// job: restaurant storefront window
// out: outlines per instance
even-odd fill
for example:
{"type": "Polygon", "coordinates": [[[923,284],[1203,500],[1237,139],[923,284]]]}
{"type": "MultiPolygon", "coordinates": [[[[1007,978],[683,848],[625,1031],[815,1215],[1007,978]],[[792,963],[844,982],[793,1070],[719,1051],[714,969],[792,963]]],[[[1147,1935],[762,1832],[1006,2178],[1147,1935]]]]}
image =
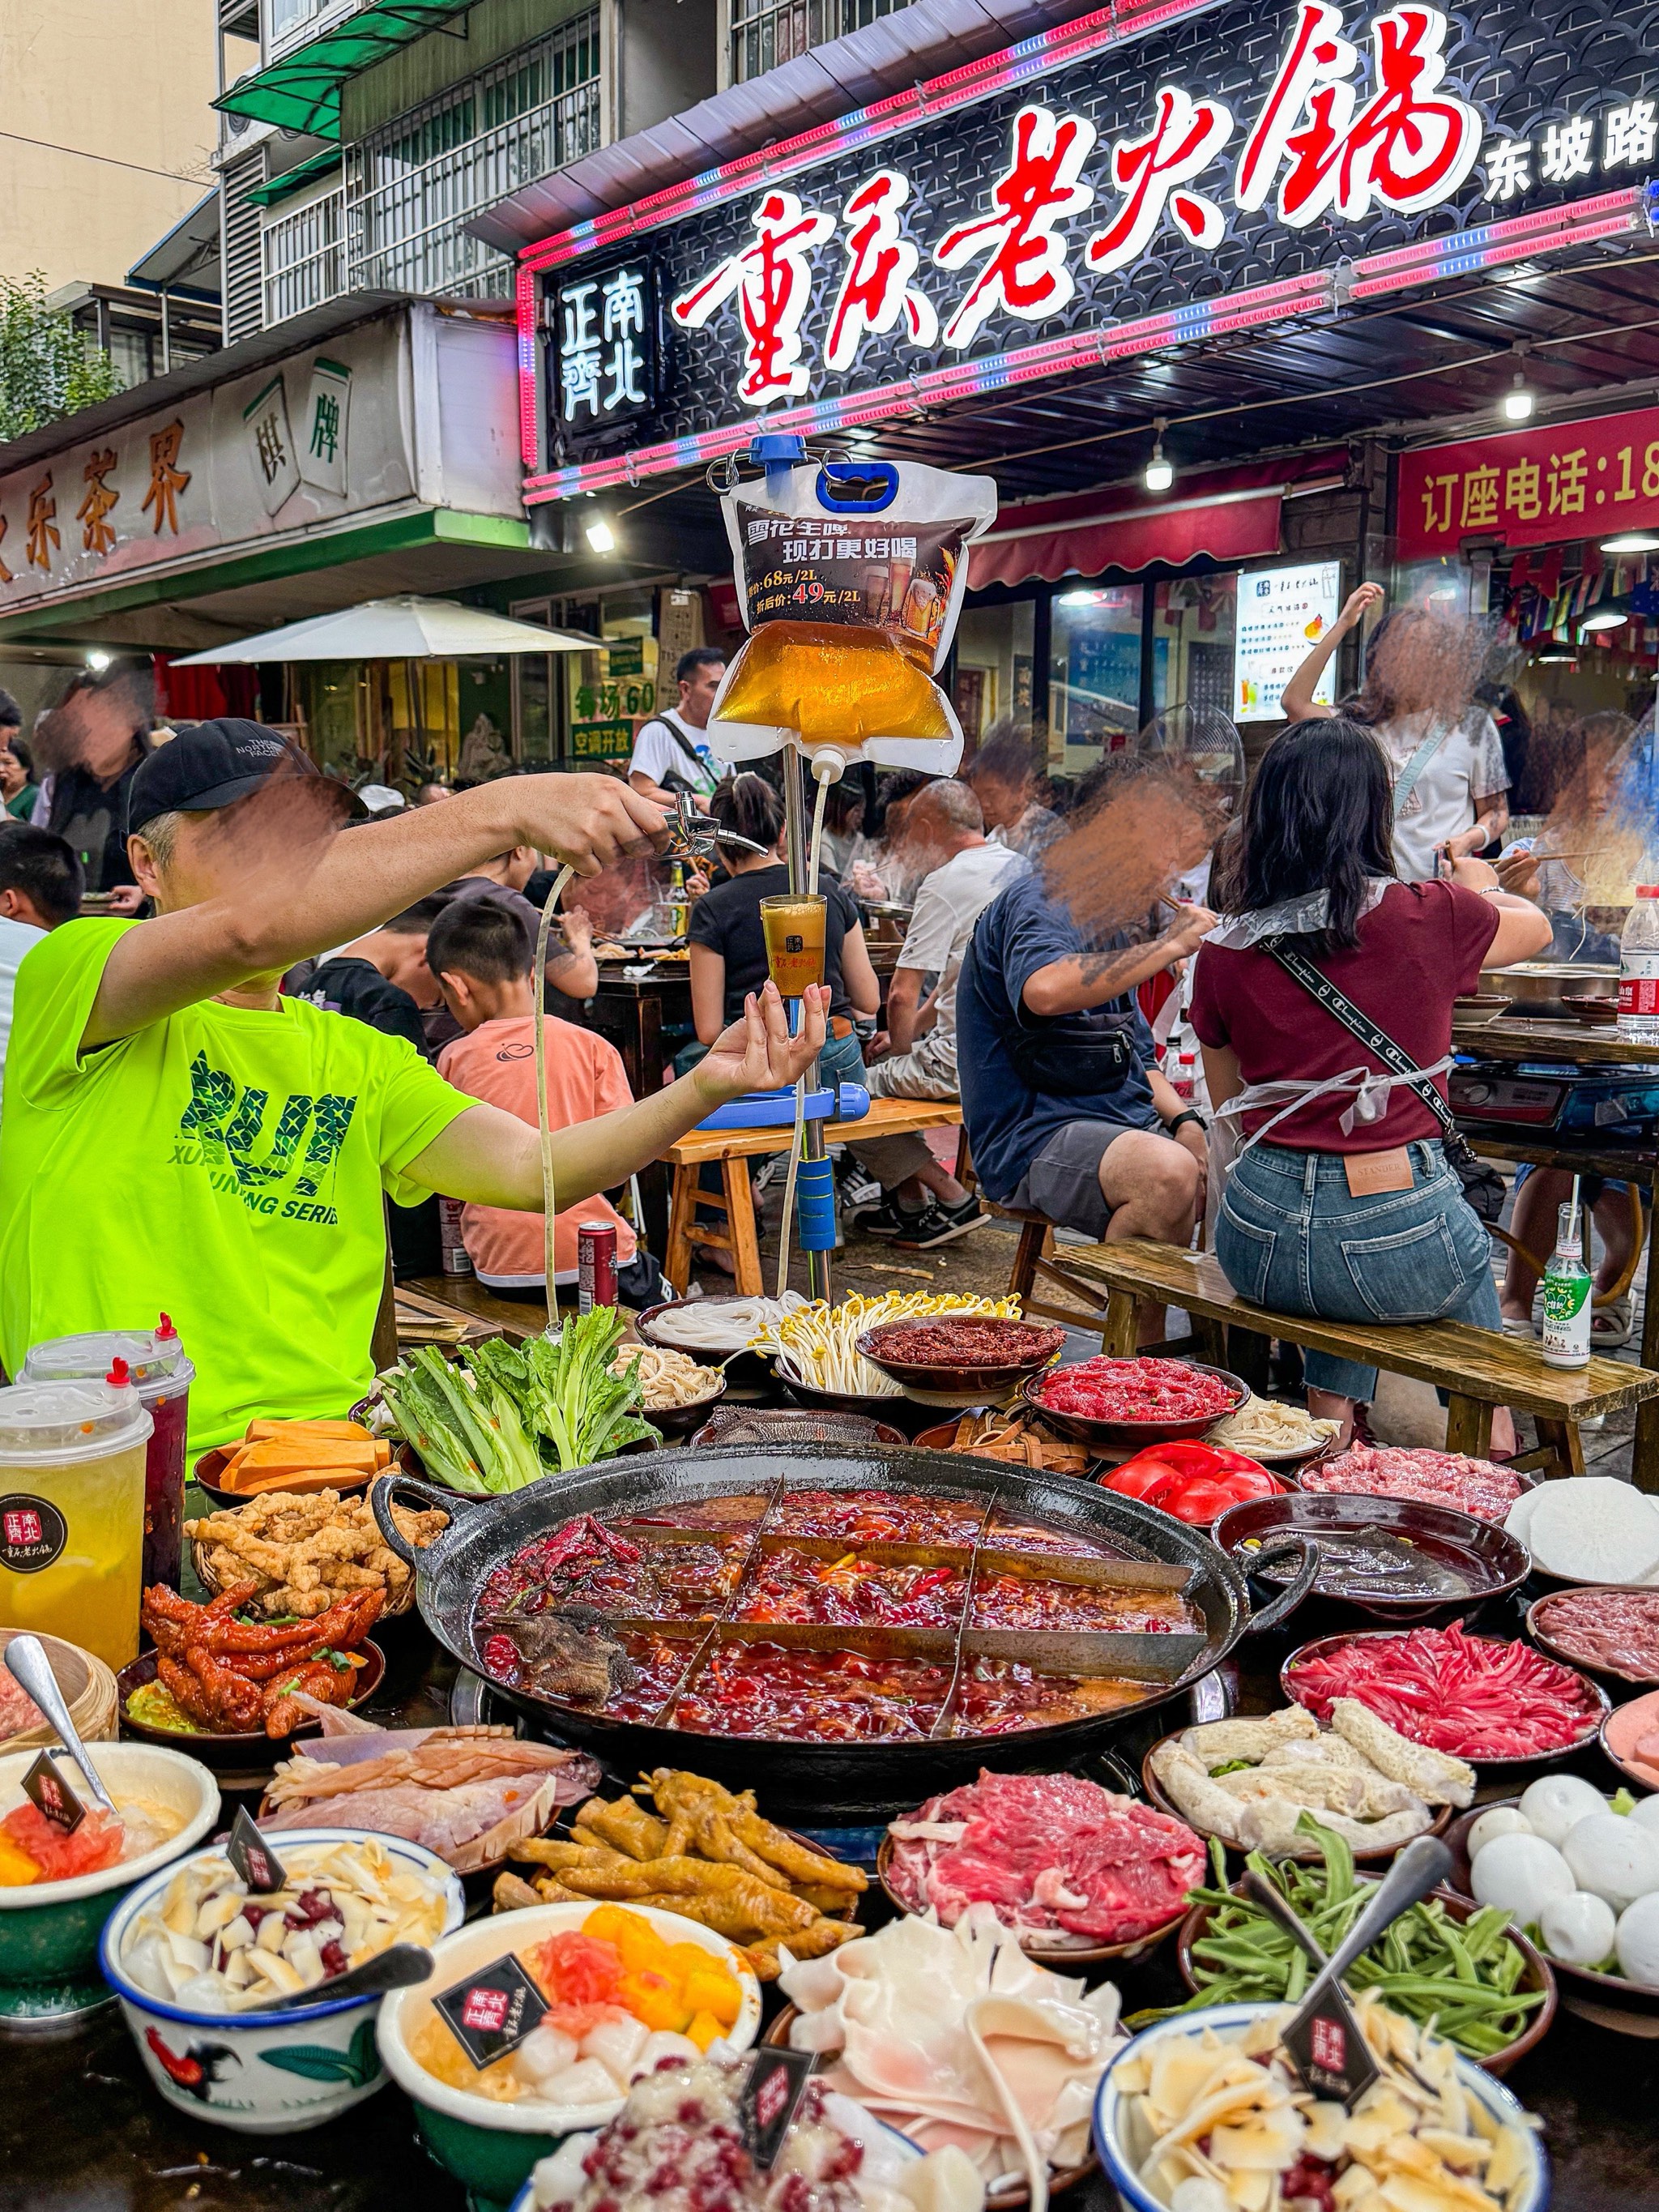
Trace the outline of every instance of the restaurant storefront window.
{"type": "Polygon", "coordinates": [[[1061,587],[1053,598],[1049,668],[1048,724],[1050,770],[1068,775],[1085,774],[1108,751],[1121,749],[1141,722],[1144,585],[1133,584],[1061,587]]]}
{"type": "Polygon", "coordinates": [[[514,757],[520,763],[589,767],[609,763],[626,764],[638,729],[659,705],[658,592],[654,586],[638,586],[607,592],[514,602],[509,611],[516,619],[603,640],[592,651],[522,655],[514,664],[512,714],[514,757]]]}
{"type": "Polygon", "coordinates": [[[1030,599],[963,610],[956,637],[953,699],[969,754],[996,722],[1011,718],[1030,722],[1034,710],[1036,607],[1030,599]]]}

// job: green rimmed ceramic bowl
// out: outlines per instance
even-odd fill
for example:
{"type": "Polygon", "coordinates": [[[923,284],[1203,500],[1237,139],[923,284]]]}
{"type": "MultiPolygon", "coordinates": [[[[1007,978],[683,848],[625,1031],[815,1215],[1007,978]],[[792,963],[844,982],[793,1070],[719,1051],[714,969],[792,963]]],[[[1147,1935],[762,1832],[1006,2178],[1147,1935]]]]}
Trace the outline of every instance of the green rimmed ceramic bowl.
{"type": "MultiPolygon", "coordinates": [[[[105,1923],[128,1892],[196,1845],[219,1818],[220,1798],[216,1780],[205,1766],[180,1752],[137,1743],[110,1742],[88,1746],[88,1756],[118,1805],[127,1796],[164,1804],[182,1816],[179,1832],[149,1853],[94,1873],[55,1883],[0,1887],[0,2030],[63,2027],[113,2002],[99,1966],[99,1947],[105,1923]]],[[[25,1802],[21,1779],[40,1753],[32,1749],[0,1756],[0,1818],[25,1802]]],[[[75,1787],[76,1769],[66,1753],[58,1753],[68,1783],[75,1787]]]]}
{"type": "MultiPolygon", "coordinates": [[[[426,2071],[411,2056],[408,2039],[431,2011],[431,1996],[508,1954],[521,1952],[564,1931],[580,1930],[598,1903],[556,1903],[495,1915],[466,1927],[434,1946],[435,1973],[423,1984],[395,1992],[382,2002],[377,2038],[385,2068],[413,2103],[417,2127],[428,2152],[467,2191],[475,2212],[506,2212],[538,2164],[571,2133],[605,2127],[622,2108],[623,2096],[581,2106],[561,2106],[529,2098],[507,2105],[444,2083],[426,2071]]],[[[653,1907],[629,1903],[624,1908],[647,1920],[667,1943],[697,1943],[730,1967],[743,1990],[741,2009],[726,2039],[734,2050],[747,2050],[754,2043],[761,2016],[760,1986],[734,1945],[702,1924],[653,1907]]]]}

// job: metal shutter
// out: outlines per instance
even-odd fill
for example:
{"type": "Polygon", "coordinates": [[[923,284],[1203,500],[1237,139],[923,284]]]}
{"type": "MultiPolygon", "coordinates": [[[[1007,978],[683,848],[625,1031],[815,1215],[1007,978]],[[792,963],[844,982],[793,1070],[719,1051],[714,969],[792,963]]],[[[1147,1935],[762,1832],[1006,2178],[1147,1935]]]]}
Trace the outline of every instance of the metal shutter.
{"type": "Polygon", "coordinates": [[[259,207],[246,197],[250,189],[265,181],[264,150],[262,145],[240,158],[225,163],[222,173],[223,241],[223,290],[226,343],[231,343],[264,327],[259,207]]]}

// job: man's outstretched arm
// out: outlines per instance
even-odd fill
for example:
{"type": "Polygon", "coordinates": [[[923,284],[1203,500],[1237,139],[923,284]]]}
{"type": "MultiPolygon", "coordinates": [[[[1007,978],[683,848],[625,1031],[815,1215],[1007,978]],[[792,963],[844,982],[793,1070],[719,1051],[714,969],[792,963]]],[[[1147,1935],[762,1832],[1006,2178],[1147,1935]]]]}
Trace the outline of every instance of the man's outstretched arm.
{"type": "MultiPolygon", "coordinates": [[[[216,886],[199,903],[183,905],[125,933],[111,952],[82,1042],[83,1049],[110,1042],[252,978],[280,973],[298,960],[353,940],[444,884],[517,844],[531,844],[590,875],[639,850],[662,830],[664,816],[617,779],[596,774],[501,778],[440,805],[410,810],[396,820],[338,834],[320,811],[330,789],[310,778],[281,778],[224,817],[192,820],[185,832],[190,842],[168,868],[216,886]]],[[[147,852],[137,860],[153,874],[147,852]]]]}
{"type": "MultiPolygon", "coordinates": [[[[783,1004],[769,980],[758,999],[750,994],[743,1018],[726,1030],[691,1074],[624,1109],[552,1133],[555,1206],[560,1212],[617,1184],[651,1162],[719,1105],[747,1091],[792,1086],[823,1048],[830,993],[821,986],[808,994],[799,1035],[790,1037],[783,1004]]],[[[516,1210],[540,1212],[544,1199],[538,1129],[495,1106],[480,1103],[456,1118],[404,1170],[411,1181],[451,1197],[516,1210]]]]}

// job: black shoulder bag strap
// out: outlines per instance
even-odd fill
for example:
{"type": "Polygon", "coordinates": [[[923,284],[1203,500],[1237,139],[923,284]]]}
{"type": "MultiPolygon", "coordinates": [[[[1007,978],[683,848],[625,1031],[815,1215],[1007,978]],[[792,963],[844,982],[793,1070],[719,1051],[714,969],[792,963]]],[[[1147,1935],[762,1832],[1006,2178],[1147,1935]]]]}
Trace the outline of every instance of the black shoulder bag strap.
{"type": "Polygon", "coordinates": [[[1330,1015],[1353,1035],[1395,1075],[1416,1079],[1409,1086],[1432,1113],[1443,1133],[1443,1147],[1448,1164],[1459,1178],[1465,1199],[1485,1223],[1495,1221],[1500,1215],[1506,1194],[1503,1180],[1492,1168],[1480,1162],[1458,1127],[1449,1106],[1432,1079],[1424,1075],[1415,1060],[1321,971],[1279,936],[1259,939],[1260,949],[1271,956],[1330,1015]]]}

